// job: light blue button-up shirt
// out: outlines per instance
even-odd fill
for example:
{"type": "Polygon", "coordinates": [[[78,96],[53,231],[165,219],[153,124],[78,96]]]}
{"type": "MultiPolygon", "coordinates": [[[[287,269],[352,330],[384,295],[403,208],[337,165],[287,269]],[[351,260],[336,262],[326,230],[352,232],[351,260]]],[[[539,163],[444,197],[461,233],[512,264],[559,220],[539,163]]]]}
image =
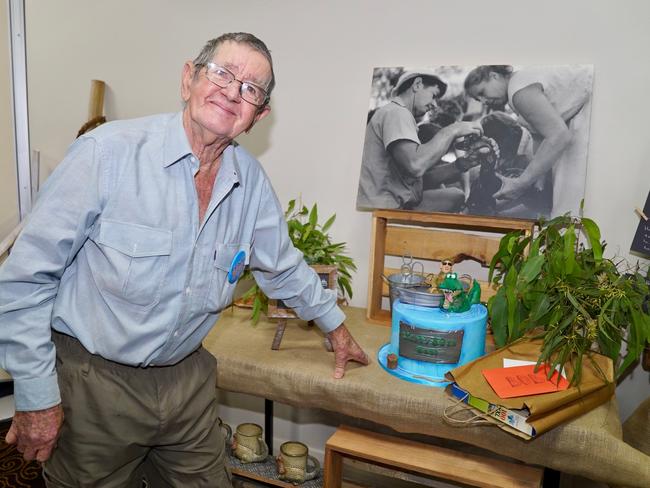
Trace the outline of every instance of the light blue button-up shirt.
{"type": "MultiPolygon", "coordinates": [[[[233,144],[225,149],[204,221],[200,222],[194,178],[200,164],[192,152],[179,113],[108,123],[77,139],[45,185],[37,203],[11,253],[0,269],[0,365],[13,376],[17,410],[42,410],[60,402],[55,366],[55,351],[49,327],[77,338],[89,352],[114,361],[134,366],[171,365],[184,358],[198,347],[223,309],[231,303],[235,285],[227,280],[236,255],[242,250],[259,286],[269,297],[281,299],[306,320],[314,320],[325,333],[334,329],[345,320],[333,291],[323,289],[318,278],[291,243],[280,204],[261,165],[240,146],[233,144]]],[[[254,329],[242,330],[242,348],[245,334],[254,334],[254,329]]]]}

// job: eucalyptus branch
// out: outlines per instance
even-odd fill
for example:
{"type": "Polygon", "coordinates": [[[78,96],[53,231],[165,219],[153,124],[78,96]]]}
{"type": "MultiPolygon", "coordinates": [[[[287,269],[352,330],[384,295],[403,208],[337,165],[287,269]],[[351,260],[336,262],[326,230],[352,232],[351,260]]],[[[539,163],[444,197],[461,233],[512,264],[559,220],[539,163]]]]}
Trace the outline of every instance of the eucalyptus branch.
{"type": "Polygon", "coordinates": [[[530,333],[532,326],[542,329],[543,343],[540,360],[553,366],[571,364],[573,368],[572,384],[580,381],[583,357],[599,351],[613,359],[618,376],[639,358],[646,341],[650,341],[650,315],[643,311],[643,306],[650,295],[646,277],[641,275],[639,266],[631,266],[623,259],[617,262],[603,257],[605,242],[600,240],[600,229],[591,219],[563,216],[541,223],[537,235],[529,242],[522,232],[510,233],[502,238],[498,251],[490,264],[490,280],[501,287],[488,303],[495,340],[500,347],[530,333]],[[620,356],[623,341],[628,343],[625,357],[620,356]]]}

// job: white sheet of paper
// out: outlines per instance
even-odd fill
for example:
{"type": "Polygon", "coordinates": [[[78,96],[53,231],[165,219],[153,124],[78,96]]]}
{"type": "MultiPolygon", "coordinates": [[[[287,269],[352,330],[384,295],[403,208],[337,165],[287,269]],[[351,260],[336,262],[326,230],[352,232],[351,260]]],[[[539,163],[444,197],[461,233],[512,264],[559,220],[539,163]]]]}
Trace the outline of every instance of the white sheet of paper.
{"type": "MultiPolygon", "coordinates": [[[[503,368],[522,366],[531,365],[535,365],[536,361],[519,360],[515,359],[503,358],[503,368]]],[[[565,371],[562,371],[561,374],[566,380],[566,375],[565,371]]],[[[555,369],[559,372],[559,364],[555,369]]]]}

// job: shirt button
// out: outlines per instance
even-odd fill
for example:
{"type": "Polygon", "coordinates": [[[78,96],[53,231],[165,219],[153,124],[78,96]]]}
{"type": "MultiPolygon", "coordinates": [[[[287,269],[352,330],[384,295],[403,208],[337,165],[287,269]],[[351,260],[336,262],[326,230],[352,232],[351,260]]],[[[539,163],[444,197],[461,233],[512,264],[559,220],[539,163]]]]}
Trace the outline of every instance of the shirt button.
{"type": "Polygon", "coordinates": [[[177,332],[178,331],[174,332],[173,336],[176,337],[178,337],[179,333],[177,332]]]}
{"type": "Polygon", "coordinates": [[[191,293],[191,288],[189,287],[188,286],[185,290],[185,294],[188,295],[192,294],[191,293]]]}

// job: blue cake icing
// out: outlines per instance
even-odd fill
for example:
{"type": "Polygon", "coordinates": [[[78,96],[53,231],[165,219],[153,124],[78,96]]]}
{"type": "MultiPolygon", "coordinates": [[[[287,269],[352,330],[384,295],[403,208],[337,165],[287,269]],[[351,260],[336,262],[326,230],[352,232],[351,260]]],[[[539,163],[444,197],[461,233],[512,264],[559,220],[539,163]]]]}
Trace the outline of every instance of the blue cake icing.
{"type": "Polygon", "coordinates": [[[393,304],[390,342],[379,349],[378,359],[383,368],[390,373],[407,381],[434,386],[445,386],[449,383],[443,378],[447,372],[485,354],[485,345],[487,310],[483,304],[473,304],[468,311],[459,313],[449,312],[441,308],[432,308],[402,303],[398,300],[393,304]],[[398,356],[398,364],[396,369],[388,369],[387,358],[390,353],[398,356]]]}

